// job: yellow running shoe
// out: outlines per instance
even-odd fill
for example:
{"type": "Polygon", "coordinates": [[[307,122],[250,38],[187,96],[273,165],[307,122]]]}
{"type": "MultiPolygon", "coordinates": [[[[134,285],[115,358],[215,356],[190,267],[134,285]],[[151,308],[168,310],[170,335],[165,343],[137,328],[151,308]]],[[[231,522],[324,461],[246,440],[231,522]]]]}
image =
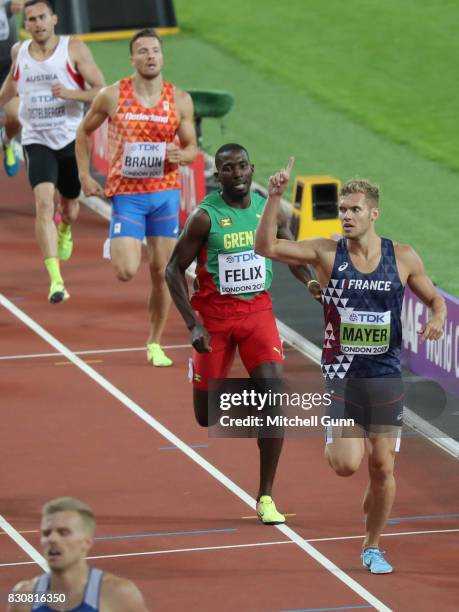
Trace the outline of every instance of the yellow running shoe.
{"type": "Polygon", "coordinates": [[[173,365],[173,361],[168,357],[166,355],[161,347],[158,343],[151,343],[147,345],[147,360],[152,363],[153,366],[160,367],[167,367],[173,365]]]}
{"type": "Polygon", "coordinates": [[[72,254],[73,248],[73,241],[72,237],[71,226],[61,223],[58,228],[58,256],[61,261],[65,261],[69,260],[72,254]]]}
{"type": "Polygon", "coordinates": [[[261,522],[266,525],[273,525],[285,523],[285,516],[278,512],[276,508],[275,504],[271,497],[267,495],[262,495],[256,505],[256,509],[258,517],[261,522]]]}
{"type": "Polygon", "coordinates": [[[50,286],[50,290],[48,295],[48,299],[51,304],[56,304],[69,299],[70,295],[66,290],[62,282],[52,282],[50,286]]]}

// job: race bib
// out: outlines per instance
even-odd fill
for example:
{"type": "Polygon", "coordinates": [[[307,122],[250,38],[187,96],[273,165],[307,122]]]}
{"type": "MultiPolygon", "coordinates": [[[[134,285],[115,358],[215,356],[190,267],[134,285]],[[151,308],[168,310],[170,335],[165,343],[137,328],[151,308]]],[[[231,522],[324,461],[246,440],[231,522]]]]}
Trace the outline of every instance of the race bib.
{"type": "Polygon", "coordinates": [[[166,143],[158,143],[144,142],[132,143],[126,142],[124,148],[121,173],[123,177],[140,179],[149,178],[160,178],[164,176],[164,168],[166,153],[166,143]]]}
{"type": "Polygon", "coordinates": [[[340,338],[341,352],[347,354],[370,354],[372,355],[385,353],[389,350],[390,337],[391,315],[390,311],[380,313],[376,312],[354,311],[346,310],[341,314],[340,331],[340,338]]]}
{"type": "Polygon", "coordinates": [[[53,96],[51,92],[49,90],[26,95],[26,104],[28,120],[31,127],[35,130],[49,130],[64,126],[66,123],[67,117],[65,100],[53,96]]]}
{"type": "Polygon", "coordinates": [[[10,32],[9,21],[7,15],[5,6],[1,6],[0,9],[0,41],[3,41],[8,39],[10,32]]]}
{"type": "Polygon", "coordinates": [[[238,295],[246,293],[259,292],[265,290],[266,270],[265,258],[255,254],[254,250],[250,250],[239,253],[229,254],[219,254],[218,257],[220,294],[238,295]]]}

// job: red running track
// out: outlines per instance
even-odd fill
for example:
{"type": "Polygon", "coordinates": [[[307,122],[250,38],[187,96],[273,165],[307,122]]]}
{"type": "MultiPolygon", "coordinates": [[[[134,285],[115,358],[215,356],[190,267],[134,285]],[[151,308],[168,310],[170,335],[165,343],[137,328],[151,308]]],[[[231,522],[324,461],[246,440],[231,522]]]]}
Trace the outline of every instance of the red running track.
{"type": "MultiPolygon", "coordinates": [[[[243,611],[390,609],[400,611],[458,610],[457,557],[459,538],[458,462],[422,438],[404,437],[397,463],[398,496],[391,516],[399,518],[387,526],[383,543],[397,571],[391,576],[373,576],[359,566],[362,528],[361,502],[366,480],[365,468],[351,479],[336,478],[323,459],[323,436],[286,440],[274,491],[279,508],[289,514],[288,529],[261,526],[254,518],[254,511],[236,493],[255,495],[258,476],[256,441],[212,438],[194,423],[188,379],[189,337],[177,314],[172,312],[165,337],[175,367],[161,370],[149,367],[142,349],[147,333],[146,312],[148,281],[146,268],[130,284],[118,284],[101,254],[108,223],[84,208],[75,231],[75,256],[63,268],[71,299],[55,307],[46,303],[47,279],[33,235],[33,207],[24,176],[12,180],[0,179],[2,203],[0,207],[1,291],[6,299],[0,309],[0,376],[2,409],[0,513],[15,532],[0,532],[0,592],[7,593],[18,580],[41,573],[41,569],[10,535],[20,532],[30,546],[39,551],[39,514],[41,505],[51,497],[70,494],[92,504],[98,518],[98,537],[91,562],[104,569],[133,579],[144,592],[150,610],[243,611]],[[159,423],[185,443],[187,455],[157,431],[159,423]],[[40,335],[43,329],[72,352],[66,357],[40,335]],[[311,556],[315,549],[330,561],[332,572],[311,556]],[[33,332],[22,313],[39,326],[33,332]],[[81,351],[97,351],[79,356],[86,365],[72,354],[81,351]]],[[[285,376],[293,380],[308,370],[319,373],[318,368],[293,350],[287,350],[285,376]]],[[[234,375],[244,375],[241,366],[236,363],[234,375]]]]}

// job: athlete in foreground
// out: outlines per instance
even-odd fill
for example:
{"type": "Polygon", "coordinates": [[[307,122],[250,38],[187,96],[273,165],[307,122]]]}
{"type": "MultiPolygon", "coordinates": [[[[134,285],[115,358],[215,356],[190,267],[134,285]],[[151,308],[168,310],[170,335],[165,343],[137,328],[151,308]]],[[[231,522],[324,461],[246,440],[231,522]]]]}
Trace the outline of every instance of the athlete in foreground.
{"type": "Polygon", "coordinates": [[[88,564],[86,558],[94,542],[95,518],[91,509],[85,503],[73,498],[65,497],[51,500],[43,507],[41,526],[41,542],[43,553],[50,571],[37,577],[19,582],[8,596],[9,605],[6,612],[54,612],[59,610],[77,612],[146,612],[146,607],[141,591],[130,580],[107,573],[88,564]]]}

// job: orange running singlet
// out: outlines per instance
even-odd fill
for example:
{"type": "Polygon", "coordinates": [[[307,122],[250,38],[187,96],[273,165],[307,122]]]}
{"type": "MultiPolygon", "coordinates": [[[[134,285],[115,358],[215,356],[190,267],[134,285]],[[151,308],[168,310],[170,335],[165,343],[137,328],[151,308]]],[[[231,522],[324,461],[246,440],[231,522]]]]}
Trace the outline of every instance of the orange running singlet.
{"type": "Polygon", "coordinates": [[[113,118],[109,119],[109,171],[106,184],[105,193],[109,197],[115,194],[148,193],[179,188],[179,177],[177,164],[171,164],[165,160],[166,150],[166,143],[173,142],[179,125],[174,98],[174,85],[164,80],[161,98],[156,106],[149,108],[143,107],[136,99],[131,77],[121,80],[119,86],[120,90],[118,108],[113,118]]]}

